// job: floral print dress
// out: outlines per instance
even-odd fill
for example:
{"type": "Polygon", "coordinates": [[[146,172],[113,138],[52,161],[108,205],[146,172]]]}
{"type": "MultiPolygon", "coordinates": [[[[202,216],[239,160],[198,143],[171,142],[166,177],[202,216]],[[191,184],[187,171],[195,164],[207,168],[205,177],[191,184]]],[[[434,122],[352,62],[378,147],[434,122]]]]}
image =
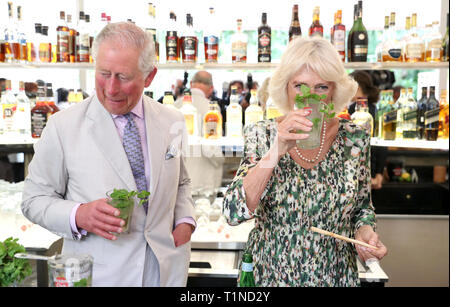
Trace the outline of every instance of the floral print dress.
{"type": "Polygon", "coordinates": [[[311,169],[304,169],[293,160],[288,153],[280,159],[261,197],[259,205],[252,216],[247,207],[243,181],[250,168],[256,165],[274,143],[277,131],[277,122],[273,119],[246,126],[244,133],[244,155],[236,175],[226,192],[223,205],[223,213],[230,225],[235,225],[255,217],[255,226],[249,235],[245,250],[253,254],[255,282],[259,286],[360,286],[356,261],[357,253],[352,244],[310,231],[308,227],[313,226],[352,238],[356,230],[363,225],[370,225],[375,229],[375,215],[370,192],[370,138],[365,130],[346,120],[340,120],[337,135],[324,159],[311,169]]]}

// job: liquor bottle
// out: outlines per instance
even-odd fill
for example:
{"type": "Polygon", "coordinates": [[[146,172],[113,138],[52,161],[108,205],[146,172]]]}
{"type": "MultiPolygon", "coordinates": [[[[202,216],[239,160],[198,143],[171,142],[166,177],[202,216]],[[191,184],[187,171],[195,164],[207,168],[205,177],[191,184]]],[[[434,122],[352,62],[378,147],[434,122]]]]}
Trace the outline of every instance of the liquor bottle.
{"type": "Polygon", "coordinates": [[[437,140],[438,135],[439,121],[439,112],[440,110],[439,105],[439,101],[435,97],[435,87],[430,85],[430,90],[428,99],[426,105],[426,110],[424,115],[425,129],[425,139],[429,141],[433,141],[437,140]]]}
{"type": "Polygon", "coordinates": [[[40,62],[48,63],[52,62],[52,45],[48,36],[48,26],[43,25],[42,28],[42,32],[41,39],[39,47],[39,56],[40,62]]]}
{"type": "Polygon", "coordinates": [[[70,106],[71,105],[72,105],[76,103],[77,101],[76,94],[74,90],[75,89],[69,89],[68,97],[67,100],[70,106]]]}
{"type": "Polygon", "coordinates": [[[446,33],[442,41],[443,56],[442,61],[450,62],[449,61],[449,13],[447,13],[447,22],[446,33]]]}
{"type": "Polygon", "coordinates": [[[180,109],[184,116],[186,124],[188,135],[193,136],[198,136],[198,114],[197,110],[192,104],[192,98],[191,93],[189,89],[184,90],[183,102],[182,106],[180,109]]]}
{"type": "Polygon", "coordinates": [[[230,103],[226,109],[226,137],[242,137],[242,108],[239,103],[239,96],[237,92],[237,87],[233,86],[232,85],[230,99],[230,103]]]}
{"type": "Polygon", "coordinates": [[[294,6],[293,4],[292,15],[291,23],[289,29],[289,41],[290,41],[296,37],[300,36],[302,35],[301,28],[299,20],[298,11],[298,5],[296,4],[294,6]]]}
{"type": "Polygon", "coordinates": [[[5,91],[2,93],[0,103],[0,112],[1,110],[0,119],[0,135],[14,136],[15,132],[14,117],[17,106],[17,102],[14,94],[12,93],[11,80],[5,80],[5,91]]]}
{"type": "Polygon", "coordinates": [[[179,61],[180,47],[178,35],[177,31],[177,27],[176,20],[174,12],[170,11],[170,23],[169,28],[170,30],[166,32],[166,62],[169,63],[175,63],[179,61]]]}
{"type": "Polygon", "coordinates": [[[313,11],[313,21],[309,29],[309,36],[312,37],[318,36],[319,37],[323,37],[323,27],[321,23],[320,22],[320,7],[318,6],[316,6],[313,11]]]}
{"type": "Polygon", "coordinates": [[[31,103],[28,97],[26,96],[25,91],[24,82],[20,80],[19,85],[19,92],[17,96],[17,107],[15,116],[15,120],[16,130],[22,138],[27,138],[31,137],[31,103]]]}
{"type": "Polygon", "coordinates": [[[51,115],[53,111],[49,106],[46,100],[44,87],[43,84],[38,83],[38,89],[37,94],[36,105],[32,108],[31,113],[31,130],[32,138],[40,138],[43,130],[45,127],[48,119],[51,115]]]}
{"type": "Polygon", "coordinates": [[[4,35],[5,39],[4,46],[5,62],[7,63],[11,63],[15,62],[15,50],[17,49],[18,44],[17,40],[16,33],[14,26],[13,13],[13,6],[12,2],[8,2],[8,13],[9,17],[8,22],[5,28],[5,32],[4,35]]]}
{"type": "Polygon", "coordinates": [[[381,139],[383,138],[383,116],[386,111],[387,105],[387,101],[386,97],[387,93],[384,89],[380,94],[380,98],[376,105],[376,109],[374,123],[374,137],[381,139]]]}
{"type": "Polygon", "coordinates": [[[239,279],[239,287],[255,287],[255,282],[253,272],[253,265],[252,254],[247,252],[243,254],[242,262],[242,266],[239,279]]]}
{"type": "Polygon", "coordinates": [[[368,132],[370,136],[373,136],[373,132],[374,122],[372,115],[369,112],[368,106],[368,102],[367,98],[357,98],[355,109],[355,111],[351,116],[352,121],[357,125],[363,128],[368,132]]]}
{"type": "Polygon", "coordinates": [[[367,62],[368,44],[368,36],[367,31],[362,21],[362,1],[358,1],[357,12],[357,17],[349,33],[348,40],[348,53],[347,51],[348,62],[367,62]]]}
{"type": "Polygon", "coordinates": [[[93,32],[92,27],[90,21],[90,16],[89,14],[85,14],[85,27],[87,34],[89,38],[89,44],[88,61],[89,63],[93,63],[92,50],[92,46],[94,38],[92,35],[93,32]]]}
{"type": "Polygon", "coordinates": [[[57,34],[57,62],[70,62],[69,43],[70,37],[69,28],[66,23],[65,17],[65,13],[64,11],[60,11],[60,25],[56,28],[57,34]]]}
{"type": "Polygon", "coordinates": [[[417,29],[417,14],[413,12],[411,22],[411,33],[410,37],[405,46],[404,59],[405,62],[423,62],[425,59],[425,46],[424,41],[421,36],[419,36],[417,29]]]}
{"type": "Polygon", "coordinates": [[[246,125],[251,124],[253,124],[259,121],[262,121],[264,116],[262,108],[259,106],[257,98],[257,91],[253,89],[251,91],[250,105],[246,108],[245,113],[245,123],[246,125]]]}
{"type": "Polygon", "coordinates": [[[441,92],[439,105],[440,103],[439,121],[439,125],[438,138],[441,139],[448,139],[449,137],[449,104],[447,100],[447,90],[442,90],[441,92]]]}
{"type": "Polygon", "coordinates": [[[429,37],[429,39],[426,45],[426,61],[429,62],[440,62],[443,56],[442,39],[443,39],[441,34],[439,30],[439,23],[436,21],[432,23],[432,28],[431,33],[429,37]]]}
{"type": "Polygon", "coordinates": [[[266,102],[266,106],[265,111],[266,119],[270,119],[279,117],[283,115],[270,97],[269,97],[266,102]]]}
{"type": "Polygon", "coordinates": [[[27,62],[27,39],[25,31],[23,22],[22,21],[22,8],[21,6],[17,6],[17,23],[18,21],[17,28],[17,34],[20,51],[20,62],[24,63],[27,62]]]}
{"type": "Polygon", "coordinates": [[[402,53],[401,57],[403,62],[407,61],[406,60],[406,47],[408,43],[411,39],[411,17],[409,16],[406,17],[405,26],[405,30],[401,39],[402,53]]]}
{"type": "Polygon", "coordinates": [[[271,28],[267,23],[267,13],[262,13],[262,23],[258,28],[258,62],[271,62],[271,28]]]}
{"type": "Polygon", "coordinates": [[[345,44],[346,30],[345,25],[342,24],[342,10],[339,10],[336,12],[334,25],[332,29],[331,42],[338,52],[343,62],[345,62],[345,44]]]}
{"type": "Polygon", "coordinates": [[[28,62],[40,62],[40,45],[42,38],[42,25],[39,23],[35,23],[35,32],[31,42],[28,42],[28,54],[27,58],[28,62]]]}
{"type": "Polygon", "coordinates": [[[208,112],[205,115],[203,119],[203,137],[207,139],[217,139],[222,137],[222,117],[219,106],[216,101],[210,101],[209,108],[208,112]]]}
{"type": "Polygon", "coordinates": [[[157,39],[156,20],[156,14],[155,7],[152,3],[148,3],[148,12],[149,18],[148,27],[145,29],[153,38],[154,43],[155,47],[155,53],[157,57],[157,62],[159,62],[159,44],[157,39]]]}
{"type": "Polygon", "coordinates": [[[421,98],[418,102],[417,127],[418,125],[418,138],[420,139],[424,139],[425,137],[425,121],[426,103],[428,99],[427,94],[427,87],[422,87],[422,91],[421,98]]]}
{"type": "Polygon", "coordinates": [[[87,63],[89,62],[90,44],[90,37],[85,19],[85,15],[83,11],[79,11],[79,24],[78,28],[79,34],[79,38],[77,46],[77,62],[87,63]]]}
{"type": "Polygon", "coordinates": [[[382,58],[383,62],[398,62],[402,61],[402,47],[401,43],[397,38],[397,31],[395,21],[395,16],[396,16],[395,12],[391,12],[390,18],[390,22],[388,39],[384,45],[383,56],[382,58]]]}
{"type": "Polygon", "coordinates": [[[166,91],[165,93],[164,91],[163,104],[164,105],[170,108],[177,109],[174,105],[174,99],[173,95],[171,91],[166,91]]]}
{"type": "Polygon", "coordinates": [[[186,18],[186,27],[182,37],[181,38],[181,44],[180,44],[183,63],[194,63],[197,61],[198,49],[198,40],[196,36],[195,32],[193,28],[193,19],[191,15],[187,13],[186,18]]]}
{"type": "Polygon", "coordinates": [[[46,93],[45,98],[48,105],[52,110],[51,114],[53,114],[59,111],[59,109],[55,104],[54,100],[54,96],[52,88],[52,83],[46,83],[45,88],[46,93]]]}
{"type": "Polygon", "coordinates": [[[389,30],[389,16],[385,16],[385,21],[383,33],[381,39],[381,41],[377,44],[376,49],[377,62],[382,62],[383,60],[383,55],[384,45],[387,40],[388,40],[389,30]]]}
{"type": "Polygon", "coordinates": [[[413,89],[408,87],[407,92],[406,100],[403,106],[402,112],[403,120],[402,138],[405,140],[418,140],[418,128],[417,121],[418,109],[418,105],[413,96],[413,89]]]}
{"type": "Polygon", "coordinates": [[[72,22],[72,16],[71,14],[67,14],[67,26],[69,29],[69,36],[68,47],[69,59],[70,63],[72,63],[76,62],[77,58],[76,42],[77,36],[77,31],[76,31],[72,22]]]}
{"type": "Polygon", "coordinates": [[[218,30],[216,28],[216,18],[214,8],[210,6],[209,11],[209,16],[208,27],[204,33],[204,41],[205,63],[217,63],[218,61],[219,43],[219,39],[220,35],[218,30]]]}
{"type": "Polygon", "coordinates": [[[395,103],[393,97],[393,90],[387,90],[386,94],[387,102],[386,106],[386,110],[383,115],[383,139],[386,140],[395,140],[396,136],[397,114],[396,104],[395,103]]]}
{"type": "Polygon", "coordinates": [[[231,36],[232,52],[232,63],[246,63],[247,57],[247,48],[248,38],[246,34],[242,32],[242,19],[237,19],[237,31],[231,36]]]}
{"type": "Polygon", "coordinates": [[[84,100],[83,96],[83,92],[82,89],[77,89],[77,91],[75,95],[75,102],[78,103],[82,102],[84,100]]]}
{"type": "Polygon", "coordinates": [[[401,140],[403,137],[403,123],[404,125],[403,118],[403,114],[407,96],[406,95],[406,89],[402,87],[401,92],[401,93],[399,97],[395,103],[395,107],[397,110],[397,115],[396,136],[396,140],[401,140]]]}

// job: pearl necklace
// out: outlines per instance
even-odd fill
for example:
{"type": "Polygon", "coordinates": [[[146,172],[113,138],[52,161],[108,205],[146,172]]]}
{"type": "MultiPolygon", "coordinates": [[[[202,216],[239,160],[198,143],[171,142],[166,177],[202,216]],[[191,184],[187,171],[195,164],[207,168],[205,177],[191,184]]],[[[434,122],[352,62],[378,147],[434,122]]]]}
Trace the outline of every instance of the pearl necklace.
{"type": "Polygon", "coordinates": [[[294,147],[297,154],[301,159],[309,163],[313,163],[317,161],[323,150],[324,143],[326,131],[326,123],[324,120],[324,124],[322,133],[321,140],[318,153],[317,154],[314,158],[310,159],[307,158],[302,155],[299,151],[297,146],[294,147]]]}

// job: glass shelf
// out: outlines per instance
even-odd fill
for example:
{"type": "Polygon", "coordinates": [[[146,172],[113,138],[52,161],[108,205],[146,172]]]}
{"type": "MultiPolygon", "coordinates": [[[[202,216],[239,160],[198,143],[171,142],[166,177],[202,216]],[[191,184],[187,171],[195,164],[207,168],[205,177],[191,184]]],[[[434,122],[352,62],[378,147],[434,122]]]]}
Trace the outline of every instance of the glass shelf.
{"type": "MultiPolygon", "coordinates": [[[[205,69],[218,70],[274,70],[278,65],[278,63],[195,63],[158,63],[157,65],[158,69],[165,70],[169,69],[178,70],[201,70],[205,69]]],[[[389,62],[379,63],[355,62],[353,63],[344,63],[344,67],[347,69],[385,70],[392,69],[412,69],[416,70],[435,69],[449,69],[449,62],[423,62],[415,63],[389,62]]],[[[0,63],[0,68],[50,68],[73,69],[95,69],[95,63],[0,63]]]]}
{"type": "Polygon", "coordinates": [[[449,151],[449,139],[444,139],[435,141],[417,140],[405,141],[407,140],[384,140],[376,138],[371,138],[371,146],[394,147],[400,148],[421,149],[425,149],[444,150],[449,151]]]}

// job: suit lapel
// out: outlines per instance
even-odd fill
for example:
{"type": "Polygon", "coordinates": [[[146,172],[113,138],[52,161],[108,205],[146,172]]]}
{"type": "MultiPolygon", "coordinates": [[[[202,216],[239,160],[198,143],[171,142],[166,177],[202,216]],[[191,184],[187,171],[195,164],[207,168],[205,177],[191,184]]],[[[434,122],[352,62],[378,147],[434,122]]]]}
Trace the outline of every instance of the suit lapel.
{"type": "Polygon", "coordinates": [[[158,181],[164,160],[167,142],[167,138],[168,134],[163,130],[165,126],[163,121],[164,119],[159,117],[159,111],[153,104],[156,102],[152,102],[149,98],[144,95],[143,102],[146,126],[147,148],[149,154],[150,164],[150,187],[149,208],[150,208],[159,180],[158,181]]]}
{"type": "Polygon", "coordinates": [[[90,120],[91,125],[90,130],[97,146],[111,166],[126,185],[129,190],[135,190],[137,189],[130,165],[113,120],[111,116],[101,104],[95,94],[86,115],[90,120]]]}

